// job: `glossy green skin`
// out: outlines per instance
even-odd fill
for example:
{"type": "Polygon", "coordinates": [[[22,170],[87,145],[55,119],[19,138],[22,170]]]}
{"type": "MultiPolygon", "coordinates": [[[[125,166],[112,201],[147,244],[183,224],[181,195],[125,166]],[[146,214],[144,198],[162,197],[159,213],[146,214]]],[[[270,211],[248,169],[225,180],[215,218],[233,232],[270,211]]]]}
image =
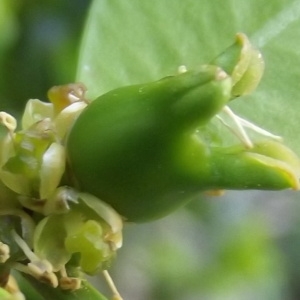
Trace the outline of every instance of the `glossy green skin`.
{"type": "Polygon", "coordinates": [[[233,150],[229,153],[220,149],[213,149],[199,138],[197,130],[206,124],[230,100],[231,82],[229,77],[220,76],[220,69],[209,65],[198,70],[167,78],[151,83],[126,87],[114,90],[93,101],[82,113],[76,121],[68,136],[67,147],[69,165],[78,189],[92,194],[113,206],[127,220],[137,222],[146,221],[162,217],[196,197],[204,190],[216,188],[259,188],[259,184],[276,185],[282,189],[288,185],[287,181],[283,182],[281,176],[275,172],[272,179],[268,179],[270,170],[246,157],[241,149],[233,150]],[[256,179],[258,169],[260,173],[260,183],[256,179]],[[241,165],[243,174],[237,173],[241,165]]]}
{"type": "Polygon", "coordinates": [[[75,123],[69,135],[67,143],[68,156],[72,171],[76,178],[80,189],[93,194],[110,204],[122,215],[127,219],[133,221],[142,221],[163,216],[185,203],[200,192],[198,184],[199,178],[204,178],[207,167],[205,161],[206,152],[193,136],[196,127],[205,123],[222,108],[229,98],[231,85],[230,78],[215,80],[221,70],[213,66],[172,77],[168,77],[156,82],[126,87],[111,91],[95,100],[84,110],[75,123]],[[184,164],[187,159],[188,165],[184,164]],[[194,166],[197,161],[198,167],[194,166]]]}

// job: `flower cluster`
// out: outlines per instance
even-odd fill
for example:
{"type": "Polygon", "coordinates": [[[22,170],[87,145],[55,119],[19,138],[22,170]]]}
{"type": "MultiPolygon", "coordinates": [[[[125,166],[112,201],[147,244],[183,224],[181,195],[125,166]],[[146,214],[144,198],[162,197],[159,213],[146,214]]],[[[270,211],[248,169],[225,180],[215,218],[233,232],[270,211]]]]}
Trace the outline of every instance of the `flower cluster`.
{"type": "Polygon", "coordinates": [[[66,159],[65,141],[69,129],[76,118],[89,103],[85,98],[85,88],[81,83],[55,87],[51,88],[48,93],[49,103],[34,99],[28,101],[21,121],[21,128],[17,130],[17,122],[14,117],[4,112],[0,112],[1,135],[0,144],[0,187],[1,191],[0,206],[0,259],[1,265],[8,269],[15,269],[31,275],[40,281],[45,282],[54,287],[59,286],[63,289],[70,290],[79,289],[81,282],[81,273],[93,274],[100,270],[105,270],[110,264],[117,250],[122,244],[122,230],[123,222],[119,214],[104,202],[90,194],[77,191],[71,183],[72,179],[68,174],[66,159]]]}

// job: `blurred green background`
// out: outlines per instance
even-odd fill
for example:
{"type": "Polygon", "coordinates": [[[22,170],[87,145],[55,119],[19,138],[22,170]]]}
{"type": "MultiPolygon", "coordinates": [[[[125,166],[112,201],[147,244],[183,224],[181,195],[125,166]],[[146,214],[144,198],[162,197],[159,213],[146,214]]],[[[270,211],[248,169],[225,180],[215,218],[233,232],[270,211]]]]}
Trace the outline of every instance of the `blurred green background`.
{"type": "MultiPolygon", "coordinates": [[[[124,229],[124,245],[112,269],[112,274],[123,297],[128,300],[171,300],[266,299],[282,299],[293,300],[300,299],[300,224],[299,220],[300,206],[298,193],[290,192],[228,192],[222,197],[204,197],[160,221],[141,225],[128,224],[124,229]]],[[[79,42],[86,14],[90,1],[84,0],[48,0],[42,1],[0,0],[0,109],[19,116],[26,102],[30,97],[45,100],[47,91],[51,86],[74,81],[79,42]]],[[[101,276],[90,279],[105,292],[106,287],[101,276]]]]}
{"type": "Polygon", "coordinates": [[[0,86],[1,110],[20,112],[29,98],[37,98],[42,100],[46,100],[46,92],[52,85],[68,83],[74,81],[78,51],[78,46],[88,6],[91,1],[85,0],[47,0],[43,1],[27,0],[0,0],[0,86]]]}

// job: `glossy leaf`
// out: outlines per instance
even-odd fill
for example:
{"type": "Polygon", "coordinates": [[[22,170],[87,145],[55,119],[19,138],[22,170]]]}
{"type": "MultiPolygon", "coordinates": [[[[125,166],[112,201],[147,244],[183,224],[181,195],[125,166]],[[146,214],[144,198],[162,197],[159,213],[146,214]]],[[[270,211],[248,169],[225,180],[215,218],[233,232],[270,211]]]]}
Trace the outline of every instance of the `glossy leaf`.
{"type": "Polygon", "coordinates": [[[97,0],[92,5],[82,45],[78,68],[77,79],[85,83],[89,91],[89,96],[92,100],[101,94],[119,86],[150,81],[175,73],[180,65],[186,65],[188,69],[210,62],[225,49],[233,43],[237,32],[245,32],[254,44],[261,49],[266,62],[265,74],[256,92],[232,103],[232,108],[238,113],[262,127],[284,137],[285,143],[299,154],[300,144],[295,137],[299,132],[299,82],[300,69],[296,67],[299,63],[298,41],[300,37],[300,2],[293,0],[274,0],[271,4],[262,0],[247,1],[229,0],[220,1],[214,0],[192,1],[194,0],[178,1],[154,0],[150,2],[137,0],[121,1],[97,0]]]}

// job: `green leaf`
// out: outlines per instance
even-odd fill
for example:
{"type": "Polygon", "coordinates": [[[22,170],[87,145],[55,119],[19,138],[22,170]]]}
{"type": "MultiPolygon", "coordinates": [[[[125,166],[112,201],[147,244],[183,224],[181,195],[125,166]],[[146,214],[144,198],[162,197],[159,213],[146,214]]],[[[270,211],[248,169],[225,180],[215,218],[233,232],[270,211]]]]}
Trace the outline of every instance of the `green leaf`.
{"type": "Polygon", "coordinates": [[[148,1],[135,0],[123,1],[96,0],[91,7],[82,43],[77,75],[77,80],[86,84],[89,90],[89,96],[92,100],[101,94],[119,86],[150,81],[176,73],[179,66],[184,64],[188,69],[211,62],[216,56],[233,43],[237,32],[244,32],[257,47],[261,49],[266,62],[266,69],[263,79],[255,93],[232,102],[231,107],[236,113],[275,134],[283,136],[286,144],[300,155],[300,141],[294,137],[300,132],[298,117],[300,108],[299,93],[299,76],[300,76],[298,43],[300,36],[300,2],[296,0],[275,0],[268,2],[261,0],[246,1],[234,0],[205,0],[197,1],[191,0],[179,1],[156,0],[148,1]]]}
{"type": "Polygon", "coordinates": [[[74,291],[64,291],[59,288],[55,289],[49,286],[34,279],[33,277],[14,271],[13,274],[18,283],[21,290],[24,294],[27,300],[50,300],[54,299],[58,300],[62,299],[63,300],[108,300],[106,298],[87,282],[84,282],[82,288],[78,290],[74,291]]]}

